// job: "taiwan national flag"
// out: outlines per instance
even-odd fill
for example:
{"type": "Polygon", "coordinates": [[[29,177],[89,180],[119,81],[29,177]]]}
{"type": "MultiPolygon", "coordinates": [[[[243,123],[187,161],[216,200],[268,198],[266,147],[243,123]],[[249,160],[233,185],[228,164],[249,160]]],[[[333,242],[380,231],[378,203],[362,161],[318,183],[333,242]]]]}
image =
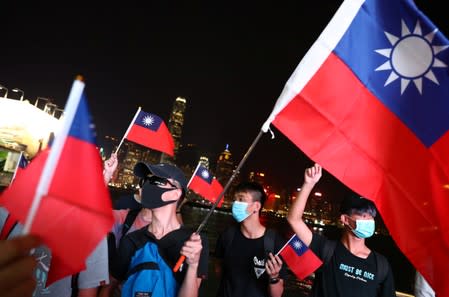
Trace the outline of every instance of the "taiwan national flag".
{"type": "Polygon", "coordinates": [[[289,240],[283,248],[278,252],[282,257],[291,270],[295,275],[298,279],[302,280],[313,273],[317,269],[322,265],[322,261],[294,234],[289,240]]]}
{"type": "Polygon", "coordinates": [[[174,157],[174,140],[164,121],[157,115],[145,112],[139,108],[135,116],[124,137],[128,140],[144,146],[167,154],[174,157]]]}
{"type": "Polygon", "coordinates": [[[397,245],[434,288],[438,296],[449,296],[449,230],[448,226],[449,206],[449,41],[415,5],[411,0],[348,0],[343,2],[333,18],[301,61],[287,82],[270,116],[263,126],[261,131],[268,131],[270,122],[301,149],[304,153],[355,192],[374,201],[388,229],[397,245]]]}
{"type": "Polygon", "coordinates": [[[111,199],[102,174],[103,166],[99,151],[95,142],[95,133],[84,92],[84,83],[78,78],[73,84],[65,109],[65,115],[62,129],[57,135],[51,148],[40,152],[27,167],[18,174],[13,183],[0,195],[0,203],[16,218],[24,225],[24,233],[37,234],[50,249],[52,253],[51,265],[46,286],[66,276],[72,275],[85,269],[85,261],[111,229],[113,224],[112,206],[111,199]]]}
{"type": "MultiPolygon", "coordinates": [[[[223,190],[222,186],[216,178],[211,175],[207,168],[200,164],[199,164],[196,169],[188,185],[188,188],[196,193],[201,196],[213,203],[215,203],[217,199],[223,190]]],[[[221,199],[217,206],[220,207],[222,206],[223,200],[221,199]]]]}

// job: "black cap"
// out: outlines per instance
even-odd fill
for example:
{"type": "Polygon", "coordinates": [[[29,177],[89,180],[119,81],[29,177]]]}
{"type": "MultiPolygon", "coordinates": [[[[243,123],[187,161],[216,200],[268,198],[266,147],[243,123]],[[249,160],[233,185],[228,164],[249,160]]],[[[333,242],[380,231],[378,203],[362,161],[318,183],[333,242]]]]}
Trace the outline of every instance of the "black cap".
{"type": "Polygon", "coordinates": [[[142,178],[146,177],[150,174],[154,175],[159,177],[168,178],[175,180],[180,184],[185,194],[187,191],[187,180],[184,174],[177,166],[167,163],[163,163],[152,165],[142,162],[138,162],[135,166],[133,171],[135,176],[142,178]]]}
{"type": "Polygon", "coordinates": [[[371,214],[374,218],[376,215],[376,208],[374,203],[370,200],[366,198],[360,196],[356,194],[350,194],[352,195],[345,196],[341,204],[340,211],[340,213],[345,214],[351,214],[351,212],[367,212],[371,214]]]}

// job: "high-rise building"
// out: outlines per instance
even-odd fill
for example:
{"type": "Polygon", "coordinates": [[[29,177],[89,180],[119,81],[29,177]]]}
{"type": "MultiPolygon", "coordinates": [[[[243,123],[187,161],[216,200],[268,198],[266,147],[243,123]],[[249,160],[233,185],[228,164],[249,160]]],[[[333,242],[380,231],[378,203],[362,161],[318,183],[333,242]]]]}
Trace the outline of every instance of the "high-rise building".
{"type": "Polygon", "coordinates": [[[168,128],[173,138],[175,146],[174,151],[174,157],[172,158],[168,155],[162,154],[161,162],[171,162],[176,159],[179,150],[181,137],[182,135],[182,130],[184,122],[184,115],[186,108],[186,99],[181,97],[177,97],[174,102],[171,114],[168,123],[168,128]]]}
{"type": "MultiPolygon", "coordinates": [[[[235,168],[231,153],[229,150],[229,144],[227,144],[224,151],[220,153],[217,161],[215,173],[218,180],[223,187],[227,184],[231,177],[234,173],[235,168]]],[[[232,194],[234,188],[237,183],[236,175],[224,196],[223,207],[227,207],[231,205],[233,199],[232,194]]]]}

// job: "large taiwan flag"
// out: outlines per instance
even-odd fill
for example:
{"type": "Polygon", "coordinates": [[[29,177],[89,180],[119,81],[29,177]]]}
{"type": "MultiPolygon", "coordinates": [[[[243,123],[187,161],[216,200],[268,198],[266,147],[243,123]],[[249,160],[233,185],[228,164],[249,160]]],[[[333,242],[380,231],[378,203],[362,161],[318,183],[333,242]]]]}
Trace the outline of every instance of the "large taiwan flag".
{"type": "Polygon", "coordinates": [[[345,0],[330,22],[299,64],[287,82],[262,130],[267,131],[271,123],[312,159],[354,191],[374,201],[397,245],[434,288],[438,296],[449,296],[449,188],[449,49],[449,41],[415,5],[412,1],[402,0],[345,0]]]}

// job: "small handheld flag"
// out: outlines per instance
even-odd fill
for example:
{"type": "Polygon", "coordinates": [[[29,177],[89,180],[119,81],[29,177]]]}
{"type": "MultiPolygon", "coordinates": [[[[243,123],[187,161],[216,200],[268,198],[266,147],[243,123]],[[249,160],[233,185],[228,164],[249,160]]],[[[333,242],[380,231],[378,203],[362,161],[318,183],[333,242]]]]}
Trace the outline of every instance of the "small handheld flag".
{"type": "MultiPolygon", "coordinates": [[[[222,186],[216,178],[210,173],[208,169],[199,163],[198,164],[189,182],[187,187],[191,190],[213,203],[215,202],[220,194],[223,190],[222,186]]],[[[221,207],[223,200],[220,200],[218,207],[221,207]]]]}
{"type": "Polygon", "coordinates": [[[117,152],[125,139],[155,150],[165,153],[171,156],[174,156],[174,140],[164,121],[159,116],[143,111],[139,107],[132,121],[120,143],[116,151],[117,152]]]}
{"type": "Polygon", "coordinates": [[[295,233],[278,253],[280,254],[290,269],[295,275],[298,279],[302,280],[311,274],[322,265],[322,261],[298,238],[295,233]]]}

